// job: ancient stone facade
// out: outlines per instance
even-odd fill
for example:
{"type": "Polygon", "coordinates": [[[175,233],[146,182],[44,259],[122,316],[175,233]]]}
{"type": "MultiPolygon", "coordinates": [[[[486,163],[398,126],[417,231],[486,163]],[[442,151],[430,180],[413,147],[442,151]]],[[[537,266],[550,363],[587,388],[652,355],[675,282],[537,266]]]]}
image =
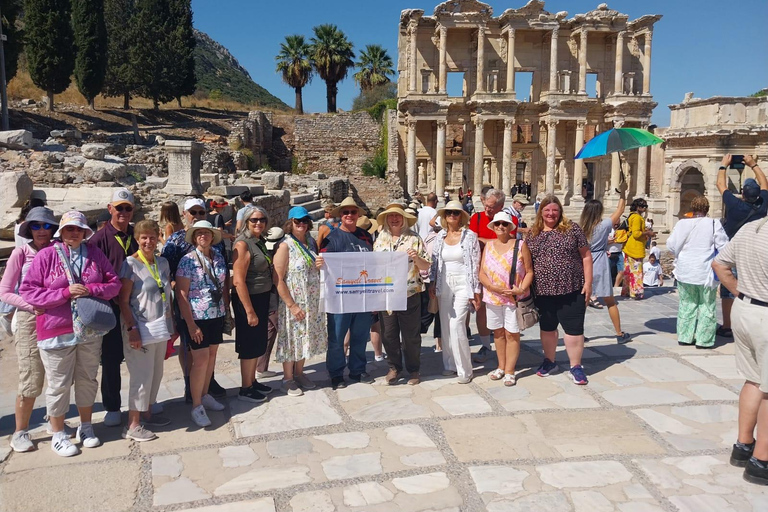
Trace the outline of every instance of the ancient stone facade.
{"type": "MultiPolygon", "coordinates": [[[[476,0],[451,0],[438,5],[430,17],[419,9],[406,10],[401,13],[398,49],[398,170],[408,192],[432,190],[480,189],[487,184],[509,191],[513,183],[531,182],[534,193],[555,193],[566,203],[582,201],[582,182],[593,182],[596,197],[615,200],[612,190],[619,183],[621,164],[618,156],[574,162],[574,154],[597,133],[616,127],[648,127],[655,103],[650,93],[651,46],[653,27],[661,15],[646,15],[634,20],[601,4],[593,11],[568,18],[566,11],[553,14],[544,10],[544,1],[532,0],[520,9],[508,9],[495,18],[492,7],[476,0]],[[530,85],[522,94],[518,93],[525,77],[530,85]]],[[[646,195],[648,190],[647,149],[625,154],[631,175],[635,176],[629,194],[646,195]]]]}

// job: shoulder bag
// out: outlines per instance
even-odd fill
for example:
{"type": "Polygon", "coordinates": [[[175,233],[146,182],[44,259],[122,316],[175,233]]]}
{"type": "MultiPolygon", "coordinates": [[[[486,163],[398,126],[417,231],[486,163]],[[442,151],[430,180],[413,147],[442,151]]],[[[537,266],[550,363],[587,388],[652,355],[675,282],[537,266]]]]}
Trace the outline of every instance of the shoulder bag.
{"type": "MultiPolygon", "coordinates": [[[[531,286],[528,298],[519,301],[515,298],[516,314],[519,329],[522,331],[537,324],[539,320],[539,313],[534,303],[533,292],[533,287],[531,286]]],[[[512,289],[515,285],[516,277],[519,246],[521,241],[517,240],[515,244],[513,255],[513,262],[510,274],[510,279],[509,284],[512,289]]]]}

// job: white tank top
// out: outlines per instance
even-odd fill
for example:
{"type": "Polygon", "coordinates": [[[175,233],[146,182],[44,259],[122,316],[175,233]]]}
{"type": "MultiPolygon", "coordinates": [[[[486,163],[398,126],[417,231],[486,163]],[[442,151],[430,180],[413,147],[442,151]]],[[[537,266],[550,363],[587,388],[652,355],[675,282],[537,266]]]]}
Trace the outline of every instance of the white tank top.
{"type": "Polygon", "coordinates": [[[444,243],[442,250],[442,258],[445,265],[445,272],[451,274],[466,274],[462,249],[460,244],[450,245],[444,243]]]}

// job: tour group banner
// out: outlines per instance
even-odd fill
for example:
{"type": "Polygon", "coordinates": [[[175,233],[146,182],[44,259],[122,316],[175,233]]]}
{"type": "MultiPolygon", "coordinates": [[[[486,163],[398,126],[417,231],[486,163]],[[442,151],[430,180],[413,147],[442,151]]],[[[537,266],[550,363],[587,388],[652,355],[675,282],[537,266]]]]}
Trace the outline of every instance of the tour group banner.
{"type": "Polygon", "coordinates": [[[323,253],[324,262],[321,278],[324,284],[322,291],[326,313],[348,313],[386,311],[402,311],[407,309],[407,290],[408,256],[403,252],[351,252],[347,253],[323,253]]]}

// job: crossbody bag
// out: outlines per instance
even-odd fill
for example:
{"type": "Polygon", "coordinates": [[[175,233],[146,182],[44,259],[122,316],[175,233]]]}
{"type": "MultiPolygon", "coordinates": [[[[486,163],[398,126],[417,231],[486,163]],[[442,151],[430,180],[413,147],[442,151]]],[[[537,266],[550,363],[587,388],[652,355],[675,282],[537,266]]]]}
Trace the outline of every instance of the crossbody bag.
{"type": "MultiPolygon", "coordinates": [[[[532,286],[528,298],[521,300],[514,299],[516,307],[516,314],[518,326],[521,331],[531,327],[539,322],[539,313],[534,303],[532,286]]],[[[513,261],[510,276],[509,284],[511,289],[515,287],[519,246],[521,241],[516,239],[513,255],[513,261]]]]}

